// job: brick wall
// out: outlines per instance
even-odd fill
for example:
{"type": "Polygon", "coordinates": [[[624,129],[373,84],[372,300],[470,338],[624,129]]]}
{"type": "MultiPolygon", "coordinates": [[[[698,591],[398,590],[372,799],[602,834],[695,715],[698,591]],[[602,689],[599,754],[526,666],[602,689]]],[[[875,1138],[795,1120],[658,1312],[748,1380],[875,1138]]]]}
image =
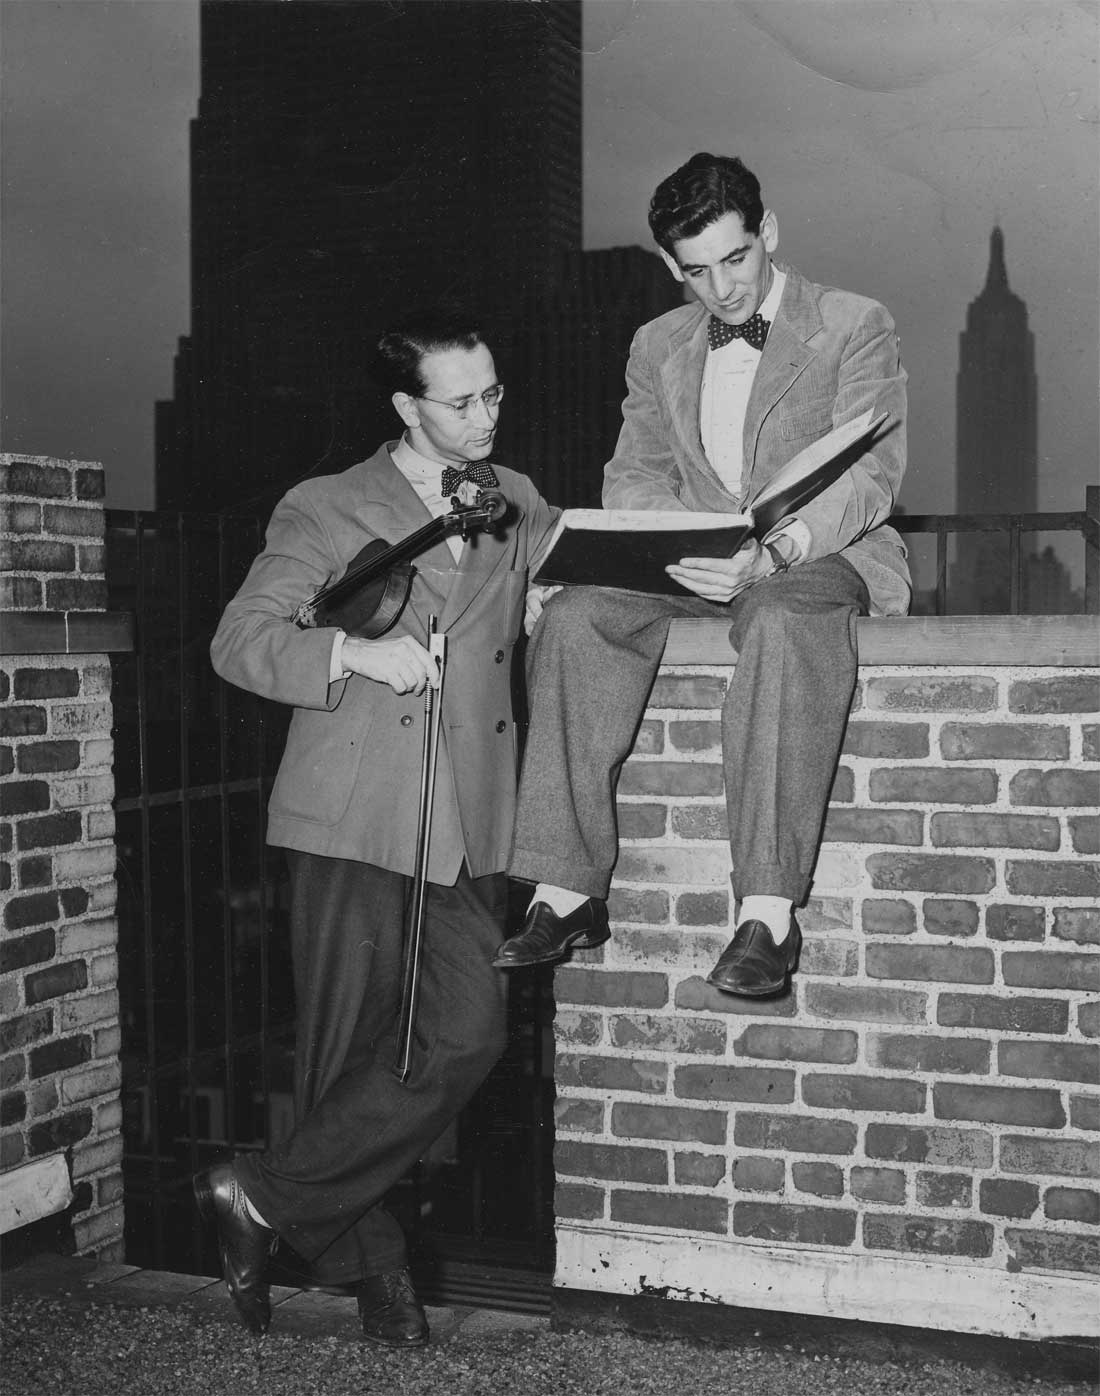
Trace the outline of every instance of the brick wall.
{"type": "MultiPolygon", "coordinates": [[[[718,715],[728,670],[708,663],[666,663],[620,785],[621,853],[611,900],[613,941],[556,972],[558,1287],[668,1297],[1015,1336],[1096,1332],[1100,1205],[1100,1037],[1099,684],[1093,663],[1066,666],[1064,657],[1095,652],[1096,638],[1054,649],[1058,662],[1025,666],[1062,625],[1083,638],[1077,622],[1043,618],[1044,644],[1027,643],[1037,623],[1022,619],[984,644],[971,621],[961,644],[950,645],[951,621],[922,625],[924,662],[876,664],[872,627],[861,632],[862,669],[809,904],[799,917],[806,942],[791,994],[770,1002],[727,997],[705,984],[705,975],[732,933],[718,715]]],[[[712,639],[678,646],[682,659],[716,653],[712,639]]]]}
{"type": "Polygon", "coordinates": [[[0,1166],[13,1193],[22,1178],[30,1216],[36,1220],[37,1165],[61,1153],[68,1168],[73,1192],[62,1235],[77,1253],[122,1259],[122,1157],[119,1050],[112,718],[104,555],[103,470],[92,463],[0,455],[0,720],[2,937],[0,955],[0,1166]]]}

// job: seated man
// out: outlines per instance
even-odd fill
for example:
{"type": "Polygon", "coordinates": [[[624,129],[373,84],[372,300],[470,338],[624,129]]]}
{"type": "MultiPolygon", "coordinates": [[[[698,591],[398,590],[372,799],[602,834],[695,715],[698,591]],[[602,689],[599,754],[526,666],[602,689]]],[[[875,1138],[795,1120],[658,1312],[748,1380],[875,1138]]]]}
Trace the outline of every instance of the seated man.
{"type": "Polygon", "coordinates": [[[296,1011],[295,1126],[287,1141],[202,1172],[194,1179],[198,1206],[216,1224],[224,1277],[246,1327],[263,1334],[271,1318],[265,1262],[280,1237],[309,1262],[319,1283],[356,1288],[364,1338],[396,1348],[425,1343],[428,1325],[409,1278],[404,1235],[379,1202],[449,1125],[498,1059],[505,1041],[505,980],[487,962],[504,929],[507,899],[504,865],[509,845],[516,779],[509,661],[524,617],[528,560],[542,547],[558,516],[524,475],[489,465],[503,393],[490,351],[473,321],[432,312],[381,336],[378,360],[405,434],[339,475],[308,479],[291,489],[272,514],[263,551],[221,619],[211,647],[214,667],[226,680],[294,708],[287,744],[271,795],[267,841],[288,850],[296,1011]],[[479,485],[499,485],[511,508],[494,531],[448,536],[417,556],[410,596],[389,632],[372,639],[330,628],[300,629],[290,618],[300,604],[337,579],[371,539],[397,543],[451,510],[452,495],[469,504],[479,485]],[[416,853],[427,683],[438,687],[437,662],[427,646],[432,616],[448,643],[427,879],[418,1011],[409,1074],[400,1080],[394,1069],[402,979],[402,943],[416,853]]]}
{"type": "Polygon", "coordinates": [[[667,572],[686,589],[682,598],[585,587],[567,588],[549,602],[532,636],[528,662],[531,710],[509,874],[537,883],[522,931],[501,946],[494,963],[507,967],[555,961],[571,946],[595,947],[609,936],[606,901],[617,850],[615,788],[658,669],[672,618],[724,617],[737,658],[722,714],[723,759],[737,917],[734,936],[708,978],[722,991],[756,997],[782,992],[796,967],[801,939],[792,909],[806,898],[857,674],[855,617],[905,613],[910,593],[904,546],[886,523],[905,467],[906,381],[892,318],[876,301],[812,282],[771,260],[778,243],[777,216],[762,204],[759,181],[738,159],[699,153],[659,185],[650,204],[649,224],[669,270],[691,290],[695,301],[640,327],[631,347],[620,440],[604,474],[605,508],[734,512],[804,446],[869,409],[888,412],[888,421],[840,480],[730,559],[684,558],[667,572]]]}

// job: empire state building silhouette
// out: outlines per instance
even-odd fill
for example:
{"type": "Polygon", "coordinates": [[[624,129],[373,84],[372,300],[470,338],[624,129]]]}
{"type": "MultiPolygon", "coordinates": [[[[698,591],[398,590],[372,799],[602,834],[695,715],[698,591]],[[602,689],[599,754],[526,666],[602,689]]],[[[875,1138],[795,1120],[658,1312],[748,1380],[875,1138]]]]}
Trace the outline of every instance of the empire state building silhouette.
{"type": "MultiPolygon", "coordinates": [[[[995,226],[990,238],[990,257],[985,286],[968,307],[965,331],[961,332],[957,393],[957,512],[964,514],[1032,513],[1037,509],[1037,389],[1033,334],[1029,329],[1026,303],[1009,289],[1003,231],[995,226]]],[[[977,613],[1006,612],[1009,608],[1010,582],[1007,534],[962,534],[964,551],[959,563],[962,609],[977,613]]]]}

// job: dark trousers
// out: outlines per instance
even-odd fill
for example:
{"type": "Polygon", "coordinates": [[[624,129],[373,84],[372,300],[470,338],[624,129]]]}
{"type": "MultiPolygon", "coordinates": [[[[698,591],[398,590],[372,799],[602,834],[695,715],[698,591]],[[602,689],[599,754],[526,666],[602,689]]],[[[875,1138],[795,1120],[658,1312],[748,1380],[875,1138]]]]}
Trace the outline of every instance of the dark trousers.
{"type": "Polygon", "coordinates": [[[564,588],[546,607],[527,652],[531,708],[509,873],[518,878],[555,884],[606,899],[617,851],[615,793],[621,765],[629,754],[660,663],[672,618],[720,618],[730,622],[729,638],[738,655],[722,711],[723,759],[735,895],[772,894],[800,903],[807,894],[857,675],[855,620],[870,604],[864,581],[845,560],[834,555],[796,567],[753,586],[725,606],[692,597],[661,597],[593,588],[564,588]]]}
{"type": "Polygon", "coordinates": [[[291,927],[296,999],[295,1130],[281,1147],[237,1158],[240,1185],[263,1216],[311,1264],[319,1282],[344,1285],[406,1264],[405,1240],[398,1223],[378,1204],[460,1111],[503,1051],[506,1024],[506,979],[488,964],[504,933],[508,887],[503,873],[472,879],[463,872],[454,888],[428,884],[420,994],[411,1074],[403,1085],[394,1074],[396,1024],[400,1006],[403,926],[411,879],[367,864],[288,850],[291,878],[291,927]]]}

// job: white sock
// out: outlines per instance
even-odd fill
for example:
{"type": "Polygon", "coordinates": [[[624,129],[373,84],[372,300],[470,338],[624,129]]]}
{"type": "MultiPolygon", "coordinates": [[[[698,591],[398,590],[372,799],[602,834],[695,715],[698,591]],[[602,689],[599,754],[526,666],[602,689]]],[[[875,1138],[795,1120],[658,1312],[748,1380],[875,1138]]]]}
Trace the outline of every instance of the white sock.
{"type": "Polygon", "coordinates": [[[587,894],[550,884],[539,883],[536,887],[531,902],[542,901],[557,915],[564,918],[582,905],[589,899],[587,894]]]}
{"type": "Polygon", "coordinates": [[[242,1188],[242,1194],[247,1212],[253,1220],[267,1229],[272,1230],[270,1224],[255,1207],[242,1188]]]}
{"type": "Polygon", "coordinates": [[[745,922],[751,920],[760,920],[767,925],[776,944],[782,943],[789,935],[793,901],[779,897],[764,895],[750,895],[743,898],[737,922],[738,927],[745,922]]]}

